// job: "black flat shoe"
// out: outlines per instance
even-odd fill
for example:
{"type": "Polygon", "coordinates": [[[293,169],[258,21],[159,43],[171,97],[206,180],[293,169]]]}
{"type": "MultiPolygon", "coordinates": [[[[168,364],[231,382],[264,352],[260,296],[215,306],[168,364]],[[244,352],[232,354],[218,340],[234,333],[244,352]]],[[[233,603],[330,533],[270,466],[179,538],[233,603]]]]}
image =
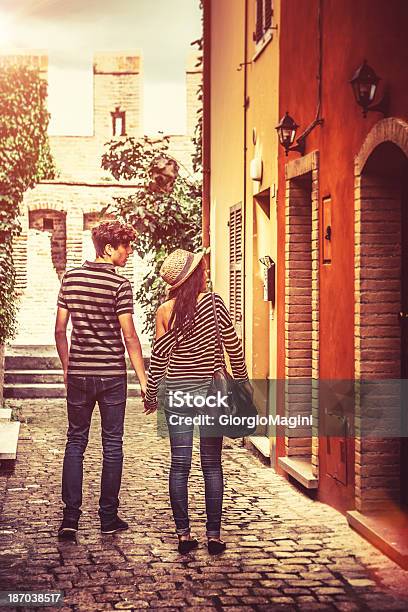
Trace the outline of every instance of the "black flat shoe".
{"type": "Polygon", "coordinates": [[[186,540],[180,540],[178,545],[178,549],[179,553],[184,554],[186,554],[195,549],[198,547],[198,540],[193,538],[194,539],[186,540]]]}
{"type": "Polygon", "coordinates": [[[220,554],[221,553],[225,551],[226,547],[226,543],[220,540],[209,540],[207,545],[209,554],[214,555],[220,554]]]}
{"type": "Polygon", "coordinates": [[[128,523],[117,516],[117,517],[107,524],[101,525],[101,533],[104,534],[113,534],[119,531],[127,530],[129,526],[128,523]]]}
{"type": "Polygon", "coordinates": [[[62,522],[58,531],[58,538],[63,539],[75,539],[75,536],[78,530],[78,520],[72,519],[64,518],[62,522]]]}

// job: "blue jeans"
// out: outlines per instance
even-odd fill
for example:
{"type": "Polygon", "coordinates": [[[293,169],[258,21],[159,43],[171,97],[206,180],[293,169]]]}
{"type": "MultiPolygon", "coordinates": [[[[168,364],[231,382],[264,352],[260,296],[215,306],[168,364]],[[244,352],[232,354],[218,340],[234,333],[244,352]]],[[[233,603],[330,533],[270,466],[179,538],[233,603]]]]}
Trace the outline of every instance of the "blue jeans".
{"type": "Polygon", "coordinates": [[[101,416],[102,432],[103,460],[99,506],[99,515],[102,523],[106,524],[116,517],[119,504],[118,498],[121,482],[123,459],[123,434],[127,387],[127,376],[78,376],[69,374],[67,388],[68,429],[62,476],[62,499],[65,504],[64,517],[76,520],[81,516],[83,471],[83,456],[87,446],[92,414],[97,401],[101,416]]]}
{"type": "MultiPolygon", "coordinates": [[[[167,404],[165,411],[166,420],[169,431],[171,450],[171,464],[169,476],[169,491],[171,504],[177,535],[189,535],[190,527],[188,512],[188,480],[191,466],[193,441],[194,425],[183,423],[172,424],[169,419],[172,414],[194,416],[200,413],[192,407],[169,408],[167,404]]],[[[206,435],[206,426],[199,426],[200,436],[200,452],[201,466],[204,478],[207,521],[206,526],[206,533],[208,537],[218,538],[220,535],[224,485],[221,459],[223,438],[206,435]]],[[[197,392],[202,394],[202,389],[197,392]]]]}

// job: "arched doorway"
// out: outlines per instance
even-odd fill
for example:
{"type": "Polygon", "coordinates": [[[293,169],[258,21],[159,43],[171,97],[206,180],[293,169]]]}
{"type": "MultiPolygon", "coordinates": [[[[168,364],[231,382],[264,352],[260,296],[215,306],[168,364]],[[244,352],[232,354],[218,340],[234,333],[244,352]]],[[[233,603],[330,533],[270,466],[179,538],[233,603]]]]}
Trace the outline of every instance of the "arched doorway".
{"type": "Polygon", "coordinates": [[[37,232],[44,232],[48,234],[50,242],[50,253],[52,264],[60,280],[65,271],[66,265],[66,212],[57,210],[46,209],[29,210],[29,230],[36,230],[37,232]]]}
{"type": "Polygon", "coordinates": [[[408,378],[408,125],[400,120],[389,118],[377,123],[368,136],[356,161],[356,210],[355,271],[356,310],[355,323],[355,376],[358,381],[356,399],[356,509],[363,513],[390,513],[408,510],[408,439],[402,436],[407,407],[404,397],[404,388],[408,378]]]}
{"type": "Polygon", "coordinates": [[[18,256],[20,264],[18,281],[25,276],[26,282],[21,289],[23,289],[18,312],[18,333],[12,344],[16,345],[54,345],[54,325],[56,309],[56,300],[60,286],[60,281],[65,271],[67,258],[66,247],[66,211],[53,209],[48,205],[36,205],[28,209],[25,241],[21,240],[18,256]]]}

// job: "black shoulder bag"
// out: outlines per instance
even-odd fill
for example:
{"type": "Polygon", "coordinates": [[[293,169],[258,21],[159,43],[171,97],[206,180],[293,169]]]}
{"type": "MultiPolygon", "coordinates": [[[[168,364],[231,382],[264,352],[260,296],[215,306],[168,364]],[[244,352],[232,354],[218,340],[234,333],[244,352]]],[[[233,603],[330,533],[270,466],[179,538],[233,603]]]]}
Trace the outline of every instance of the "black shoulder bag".
{"type": "Polygon", "coordinates": [[[215,297],[213,292],[212,301],[217,340],[217,348],[221,357],[222,367],[214,373],[207,393],[206,412],[211,419],[214,427],[214,435],[225,436],[232,438],[238,438],[252,435],[256,432],[258,412],[248,388],[243,382],[235,380],[229,373],[226,367],[216,308],[215,297]]]}

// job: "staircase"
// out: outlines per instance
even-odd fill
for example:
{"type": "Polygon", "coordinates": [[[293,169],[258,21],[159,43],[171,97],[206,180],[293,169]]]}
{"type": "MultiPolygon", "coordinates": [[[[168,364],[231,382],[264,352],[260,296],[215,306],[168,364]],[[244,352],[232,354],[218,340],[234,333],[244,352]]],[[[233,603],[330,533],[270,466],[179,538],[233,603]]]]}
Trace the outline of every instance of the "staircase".
{"type": "MultiPolygon", "coordinates": [[[[28,399],[35,398],[65,398],[66,394],[61,367],[61,364],[54,346],[38,345],[28,346],[17,345],[6,348],[5,365],[4,398],[28,399]]],[[[128,381],[128,397],[140,397],[140,387],[134,372],[131,366],[130,361],[127,357],[128,381]]],[[[147,371],[149,359],[145,357],[145,367],[147,371]]],[[[142,347],[144,355],[149,347],[142,347]]]]}

